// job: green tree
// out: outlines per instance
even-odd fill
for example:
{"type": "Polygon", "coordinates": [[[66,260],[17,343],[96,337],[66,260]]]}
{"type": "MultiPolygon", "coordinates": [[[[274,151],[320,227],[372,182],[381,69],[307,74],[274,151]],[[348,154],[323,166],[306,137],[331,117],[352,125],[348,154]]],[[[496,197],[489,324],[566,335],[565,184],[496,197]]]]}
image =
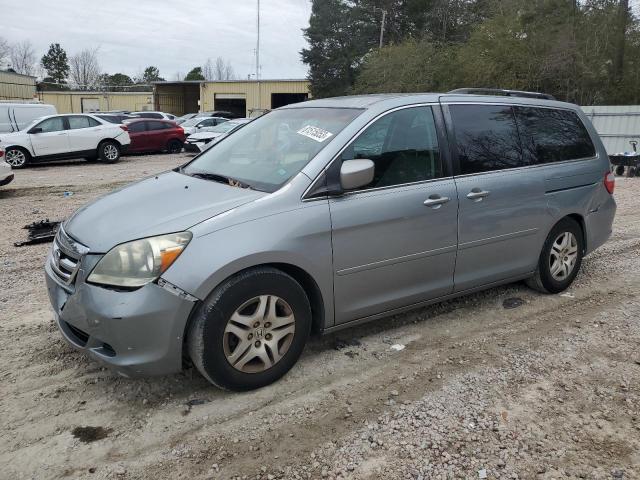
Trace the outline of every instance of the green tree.
{"type": "Polygon", "coordinates": [[[185,76],[184,80],[188,81],[191,80],[205,80],[205,78],[202,71],[202,67],[195,67],[185,76]]]}
{"type": "Polygon", "coordinates": [[[145,69],[141,79],[141,83],[148,83],[160,81],[165,81],[165,79],[160,76],[159,69],[154,66],[150,66],[145,69]]]}
{"type": "Polygon", "coordinates": [[[41,62],[42,67],[47,71],[48,77],[53,83],[61,84],[66,83],[66,80],[69,74],[70,69],[67,55],[64,49],[63,50],[59,43],[55,43],[50,45],[48,52],[42,57],[41,62]]]}

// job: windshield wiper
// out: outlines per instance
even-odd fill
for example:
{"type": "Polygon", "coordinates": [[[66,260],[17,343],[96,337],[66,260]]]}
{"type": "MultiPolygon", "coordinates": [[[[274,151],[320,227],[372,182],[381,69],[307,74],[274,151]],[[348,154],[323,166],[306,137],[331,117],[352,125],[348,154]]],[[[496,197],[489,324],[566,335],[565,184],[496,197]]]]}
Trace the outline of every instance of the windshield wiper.
{"type": "Polygon", "coordinates": [[[235,186],[241,188],[248,188],[250,189],[253,188],[249,185],[236,179],[222,175],[204,172],[197,172],[186,174],[193,177],[194,177],[216,182],[221,183],[227,184],[231,186],[235,186]]]}

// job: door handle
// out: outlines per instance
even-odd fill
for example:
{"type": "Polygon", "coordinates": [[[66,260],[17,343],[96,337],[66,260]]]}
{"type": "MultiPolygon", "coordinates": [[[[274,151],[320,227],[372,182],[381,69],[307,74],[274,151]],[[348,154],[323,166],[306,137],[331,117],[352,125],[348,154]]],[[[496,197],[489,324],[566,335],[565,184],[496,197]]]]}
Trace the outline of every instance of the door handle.
{"type": "Polygon", "coordinates": [[[431,195],[428,199],[423,202],[424,205],[427,206],[431,207],[435,209],[440,207],[442,205],[450,201],[449,197],[445,197],[435,194],[436,195],[431,195]]]}
{"type": "Polygon", "coordinates": [[[490,192],[488,191],[482,190],[478,188],[474,188],[467,194],[467,198],[477,202],[488,196],[489,196],[490,192]]]}
{"type": "Polygon", "coordinates": [[[61,136],[66,135],[66,132],[62,132],[64,133],[59,133],[55,136],[61,136]]]}

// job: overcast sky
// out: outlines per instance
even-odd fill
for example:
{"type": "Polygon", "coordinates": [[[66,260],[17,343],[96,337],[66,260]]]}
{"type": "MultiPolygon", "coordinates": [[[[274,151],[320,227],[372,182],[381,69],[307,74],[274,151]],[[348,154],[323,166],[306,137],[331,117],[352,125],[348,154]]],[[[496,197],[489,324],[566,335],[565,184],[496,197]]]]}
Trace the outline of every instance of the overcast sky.
{"type": "MultiPolygon", "coordinates": [[[[165,79],[173,80],[178,72],[184,75],[195,66],[200,66],[209,58],[222,57],[230,61],[237,75],[242,78],[255,71],[256,19],[256,0],[190,0],[186,1],[146,0],[127,1],[123,0],[0,0],[1,36],[11,42],[31,40],[40,59],[51,43],[60,43],[69,55],[86,48],[99,48],[99,60],[103,71],[111,74],[119,72],[132,76],[140,73],[146,66],[156,65],[165,79]]],[[[307,27],[311,9],[310,0],[261,0],[261,52],[262,78],[305,78],[307,70],[300,60],[299,52],[306,45],[300,29],[307,27]]]]}

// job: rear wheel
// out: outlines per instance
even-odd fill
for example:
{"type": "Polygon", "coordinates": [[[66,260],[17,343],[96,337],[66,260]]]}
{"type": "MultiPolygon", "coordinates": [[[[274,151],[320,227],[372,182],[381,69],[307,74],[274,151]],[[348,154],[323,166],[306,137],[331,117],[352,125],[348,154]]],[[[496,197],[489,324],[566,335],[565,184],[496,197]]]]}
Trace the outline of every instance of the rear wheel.
{"type": "Polygon", "coordinates": [[[11,167],[16,169],[23,168],[31,160],[31,156],[26,150],[19,147],[9,147],[5,152],[5,160],[11,167]]]}
{"type": "Polygon", "coordinates": [[[173,154],[181,152],[183,148],[183,144],[184,143],[179,140],[172,140],[168,143],[167,148],[168,152],[173,154]]]}
{"type": "Polygon", "coordinates": [[[614,173],[619,176],[621,176],[623,175],[625,171],[625,167],[621,165],[617,165],[614,169],[614,173]]]}
{"type": "Polygon", "coordinates": [[[581,227],[576,221],[570,218],[564,218],[553,227],[546,240],[540,256],[536,273],[526,282],[529,286],[544,293],[559,293],[568,288],[574,280],[580,268],[584,252],[584,240],[581,227]]]}
{"type": "Polygon", "coordinates": [[[120,157],[120,146],[117,142],[108,140],[101,143],[98,148],[98,155],[101,162],[106,163],[114,163],[118,161],[120,157]]]}
{"type": "Polygon", "coordinates": [[[239,391],[260,388],[277,380],[287,373],[297,361],[304,347],[311,328],[311,311],[308,299],[300,284],[283,272],[273,268],[256,268],[234,276],[217,288],[198,309],[190,327],[187,338],[189,355],[197,368],[212,383],[222,388],[239,391]]]}

